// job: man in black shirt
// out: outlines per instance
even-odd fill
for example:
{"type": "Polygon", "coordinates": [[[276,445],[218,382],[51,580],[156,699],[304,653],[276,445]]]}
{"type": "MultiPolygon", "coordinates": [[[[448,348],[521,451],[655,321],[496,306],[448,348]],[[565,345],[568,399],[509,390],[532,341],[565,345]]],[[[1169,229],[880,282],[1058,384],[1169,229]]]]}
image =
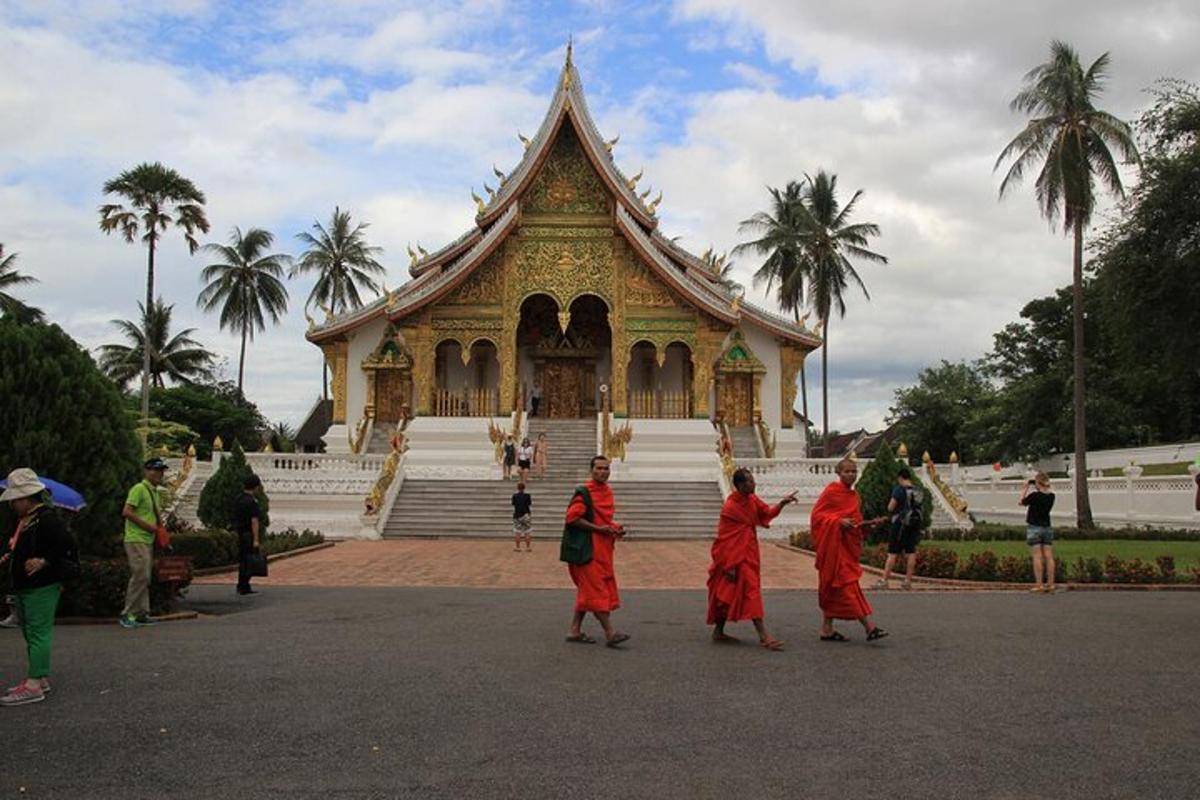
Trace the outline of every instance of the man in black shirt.
{"type": "Polygon", "coordinates": [[[513,529],[515,550],[520,551],[521,538],[524,538],[527,552],[531,551],[532,523],[532,516],[531,512],[532,498],[525,490],[524,482],[518,482],[517,487],[517,492],[512,495],[511,502],[513,506],[513,529]]]}
{"type": "Polygon", "coordinates": [[[250,557],[260,548],[260,523],[261,513],[256,493],[261,486],[261,478],[252,474],[244,482],[243,491],[235,502],[233,512],[234,529],[238,536],[239,554],[239,565],[237,593],[243,595],[257,593],[250,587],[250,557]]]}

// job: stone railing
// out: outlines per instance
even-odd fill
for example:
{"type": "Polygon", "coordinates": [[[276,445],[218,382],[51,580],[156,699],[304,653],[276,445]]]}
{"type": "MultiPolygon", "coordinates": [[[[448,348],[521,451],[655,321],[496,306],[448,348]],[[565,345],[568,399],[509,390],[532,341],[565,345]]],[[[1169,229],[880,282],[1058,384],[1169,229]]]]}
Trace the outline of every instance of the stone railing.
{"type": "Polygon", "coordinates": [[[377,478],[387,459],[387,454],[314,454],[292,453],[246,453],[247,464],[263,481],[268,491],[289,494],[366,494],[377,478]]]}
{"type": "MultiPolygon", "coordinates": [[[[773,485],[786,484],[793,488],[802,490],[803,494],[817,493],[836,478],[836,466],[840,460],[836,458],[824,459],[778,459],[760,458],[758,459],[741,459],[736,462],[737,467],[750,469],[758,483],[768,483],[773,485]]],[[[860,471],[869,463],[871,459],[858,459],[860,471]]]]}
{"type": "MultiPolygon", "coordinates": [[[[1194,510],[1196,486],[1193,475],[1144,476],[1140,467],[1130,466],[1122,477],[1088,477],[1087,482],[1094,517],[1097,523],[1107,525],[1156,525],[1200,528],[1200,513],[1194,510]]],[[[1024,519],[1025,509],[1017,504],[1024,485],[1024,480],[1005,480],[995,477],[989,480],[965,480],[958,489],[970,504],[971,511],[977,518],[1000,522],[1019,522],[1024,519]]],[[[1074,525],[1074,479],[1052,479],[1051,488],[1057,496],[1052,516],[1056,524],[1074,525]]]]}

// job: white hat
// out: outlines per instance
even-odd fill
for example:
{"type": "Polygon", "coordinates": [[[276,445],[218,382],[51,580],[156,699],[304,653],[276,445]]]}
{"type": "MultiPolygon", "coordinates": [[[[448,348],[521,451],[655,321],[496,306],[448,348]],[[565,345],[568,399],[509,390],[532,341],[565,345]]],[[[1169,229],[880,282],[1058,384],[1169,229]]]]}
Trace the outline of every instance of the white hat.
{"type": "Polygon", "coordinates": [[[0,502],[13,500],[38,494],[46,490],[46,486],[39,480],[35,472],[28,468],[18,468],[9,473],[7,480],[7,487],[0,495],[0,502]]]}

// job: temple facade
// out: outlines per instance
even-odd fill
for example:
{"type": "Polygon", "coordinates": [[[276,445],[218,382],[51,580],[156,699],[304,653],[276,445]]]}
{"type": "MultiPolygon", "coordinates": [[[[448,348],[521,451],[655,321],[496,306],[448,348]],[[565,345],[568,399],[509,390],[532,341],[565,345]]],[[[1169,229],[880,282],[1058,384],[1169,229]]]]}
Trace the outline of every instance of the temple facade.
{"type": "Polygon", "coordinates": [[[628,177],[614,163],[614,140],[604,140],[593,122],[569,51],[545,119],[533,139],[522,138],[524,156],[510,172],[495,170],[497,187],[485,186],[486,197],[476,196],[475,226],[436,252],[410,251],[412,280],[361,308],[311,326],[307,338],[322,349],[332,374],[332,436],[361,429],[365,420],[393,423],[405,416],[505,416],[539,395],[541,414],[555,418],[593,417],[607,401],[617,417],[724,420],[729,426],[764,425],[772,429],[792,428],[797,374],[807,354],[822,343],[815,333],[743,301],[721,286],[716,260],[686,252],[659,230],[657,213],[662,197],[639,187],[640,173],[628,177]]]}

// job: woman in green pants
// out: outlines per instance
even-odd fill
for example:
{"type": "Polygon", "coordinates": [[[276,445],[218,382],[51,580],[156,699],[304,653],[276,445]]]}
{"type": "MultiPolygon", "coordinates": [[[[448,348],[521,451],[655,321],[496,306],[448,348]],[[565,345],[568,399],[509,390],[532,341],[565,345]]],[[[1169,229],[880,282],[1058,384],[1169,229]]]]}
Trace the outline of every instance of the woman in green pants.
{"type": "Polygon", "coordinates": [[[26,679],[8,690],[0,699],[0,705],[11,706],[40,702],[49,690],[50,655],[55,613],[61,591],[65,567],[74,561],[74,545],[67,529],[50,504],[46,488],[31,469],[20,468],[8,475],[8,487],[0,496],[0,501],[8,501],[18,519],[15,534],[6,542],[7,550],[0,559],[11,571],[12,586],[21,610],[22,628],[27,647],[29,667],[26,679]]]}

